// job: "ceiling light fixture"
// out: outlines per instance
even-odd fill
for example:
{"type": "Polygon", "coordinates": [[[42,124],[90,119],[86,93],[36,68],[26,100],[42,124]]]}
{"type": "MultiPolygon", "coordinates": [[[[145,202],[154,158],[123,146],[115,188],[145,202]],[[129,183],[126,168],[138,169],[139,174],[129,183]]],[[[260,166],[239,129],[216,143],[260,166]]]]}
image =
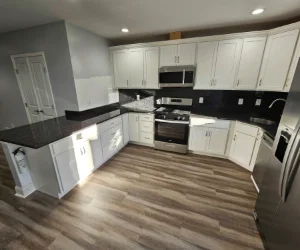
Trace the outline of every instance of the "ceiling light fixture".
{"type": "Polygon", "coordinates": [[[129,31],[130,30],[126,28],[122,28],[121,32],[122,31],[124,33],[128,33],[129,31]]]}
{"type": "Polygon", "coordinates": [[[259,8],[257,9],[256,9],[252,11],[252,15],[256,15],[260,14],[264,12],[264,9],[263,8],[259,8]]]}

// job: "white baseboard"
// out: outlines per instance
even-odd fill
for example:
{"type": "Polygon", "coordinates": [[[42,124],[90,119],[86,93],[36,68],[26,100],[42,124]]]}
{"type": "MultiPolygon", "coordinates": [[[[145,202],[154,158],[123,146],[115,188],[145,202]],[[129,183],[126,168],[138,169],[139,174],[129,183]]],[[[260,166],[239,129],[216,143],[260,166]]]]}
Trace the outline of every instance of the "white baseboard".
{"type": "Polygon", "coordinates": [[[22,198],[26,198],[28,196],[36,190],[33,184],[34,183],[31,183],[26,186],[24,187],[15,186],[16,195],[15,193],[15,195],[22,198]]]}
{"type": "Polygon", "coordinates": [[[260,192],[260,191],[252,175],[251,174],[251,179],[258,193],[260,192]]]}

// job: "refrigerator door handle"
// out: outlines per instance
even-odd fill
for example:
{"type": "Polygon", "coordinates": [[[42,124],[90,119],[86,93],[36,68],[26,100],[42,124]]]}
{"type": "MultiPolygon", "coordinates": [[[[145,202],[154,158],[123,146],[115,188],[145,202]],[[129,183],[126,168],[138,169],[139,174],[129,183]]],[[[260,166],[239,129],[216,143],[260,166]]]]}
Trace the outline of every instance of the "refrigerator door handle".
{"type": "Polygon", "coordinates": [[[286,186],[288,182],[288,177],[290,173],[296,159],[297,159],[298,153],[297,149],[299,149],[300,143],[300,136],[299,132],[300,128],[300,120],[299,120],[293,133],[288,144],[282,165],[282,168],[279,181],[279,195],[284,202],[285,202],[286,196],[286,186]]]}
{"type": "Polygon", "coordinates": [[[297,151],[294,161],[293,159],[293,164],[291,164],[289,168],[286,171],[286,178],[284,178],[283,183],[282,196],[282,200],[285,202],[289,192],[290,188],[292,185],[295,175],[296,174],[299,167],[300,159],[300,150],[298,146],[297,151]]]}

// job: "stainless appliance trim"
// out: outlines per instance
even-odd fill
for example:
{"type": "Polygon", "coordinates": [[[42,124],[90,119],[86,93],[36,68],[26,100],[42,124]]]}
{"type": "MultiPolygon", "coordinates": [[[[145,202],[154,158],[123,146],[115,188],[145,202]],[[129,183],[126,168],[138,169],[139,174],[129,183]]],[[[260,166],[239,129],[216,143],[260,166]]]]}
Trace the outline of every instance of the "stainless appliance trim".
{"type": "Polygon", "coordinates": [[[192,106],[192,103],[193,99],[187,98],[180,98],[166,97],[162,97],[161,100],[161,104],[166,105],[170,105],[187,106],[192,106]],[[178,102],[179,101],[181,102],[178,102]]]}
{"type": "Polygon", "coordinates": [[[192,83],[187,83],[183,84],[177,83],[160,83],[160,85],[159,83],[160,87],[192,87],[195,85],[192,83]]]}
{"type": "Polygon", "coordinates": [[[170,120],[156,119],[155,120],[155,121],[165,123],[180,124],[189,124],[189,121],[182,121],[170,120]]]}
{"type": "Polygon", "coordinates": [[[154,144],[156,149],[158,149],[173,152],[182,153],[186,153],[187,151],[187,145],[178,144],[172,143],[163,142],[159,141],[155,141],[154,144]]]}
{"type": "Polygon", "coordinates": [[[159,73],[174,72],[178,72],[191,71],[195,72],[196,71],[196,67],[192,65],[187,65],[189,66],[167,66],[159,68],[159,73]]]}

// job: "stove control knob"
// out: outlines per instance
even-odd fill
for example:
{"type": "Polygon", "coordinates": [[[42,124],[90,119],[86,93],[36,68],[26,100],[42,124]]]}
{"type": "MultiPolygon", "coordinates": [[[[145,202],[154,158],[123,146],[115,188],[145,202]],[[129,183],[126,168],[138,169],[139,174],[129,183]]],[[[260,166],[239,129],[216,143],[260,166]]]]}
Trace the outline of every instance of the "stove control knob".
{"type": "Polygon", "coordinates": [[[182,120],[185,120],[185,117],[182,117],[182,120]]]}

